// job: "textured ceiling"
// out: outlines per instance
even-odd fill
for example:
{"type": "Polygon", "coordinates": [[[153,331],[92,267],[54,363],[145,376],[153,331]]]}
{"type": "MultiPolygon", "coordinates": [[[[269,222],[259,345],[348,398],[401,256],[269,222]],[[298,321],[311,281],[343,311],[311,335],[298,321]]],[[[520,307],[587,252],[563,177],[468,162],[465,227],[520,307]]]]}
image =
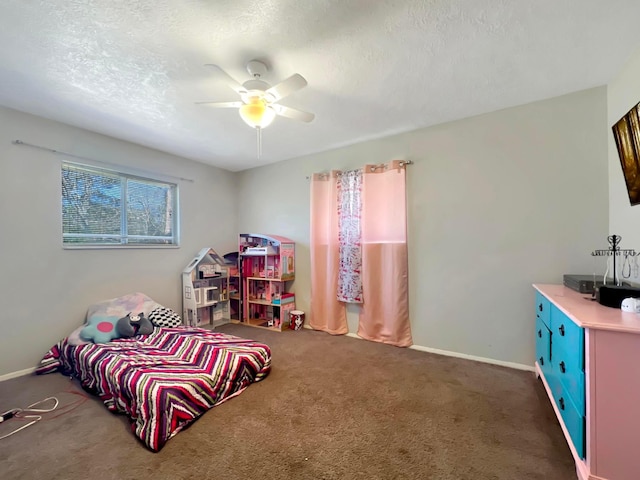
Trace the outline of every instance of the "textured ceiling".
{"type": "Polygon", "coordinates": [[[542,99],[608,83],[640,45],[640,0],[257,0],[1,0],[0,5],[0,105],[49,118],[235,171],[542,99]],[[273,85],[296,72],[307,78],[308,86],[279,101],[283,105],[315,113],[317,118],[309,124],[279,117],[263,133],[263,155],[256,159],[256,132],[243,123],[235,109],[219,109],[193,104],[198,101],[235,101],[239,97],[205,63],[218,64],[241,83],[250,78],[245,63],[255,58],[265,61],[271,69],[264,79],[273,85]]]}

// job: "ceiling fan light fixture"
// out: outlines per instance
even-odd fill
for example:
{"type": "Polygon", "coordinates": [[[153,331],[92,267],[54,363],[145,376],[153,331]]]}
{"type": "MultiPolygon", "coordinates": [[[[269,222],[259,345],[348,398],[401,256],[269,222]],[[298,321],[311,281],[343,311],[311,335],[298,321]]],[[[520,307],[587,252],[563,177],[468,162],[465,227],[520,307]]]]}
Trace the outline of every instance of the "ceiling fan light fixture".
{"type": "Polygon", "coordinates": [[[239,108],[239,113],[244,122],[254,128],[264,128],[270,125],[273,121],[276,115],[274,109],[267,105],[263,99],[259,97],[251,97],[248,102],[243,105],[239,108]]]}

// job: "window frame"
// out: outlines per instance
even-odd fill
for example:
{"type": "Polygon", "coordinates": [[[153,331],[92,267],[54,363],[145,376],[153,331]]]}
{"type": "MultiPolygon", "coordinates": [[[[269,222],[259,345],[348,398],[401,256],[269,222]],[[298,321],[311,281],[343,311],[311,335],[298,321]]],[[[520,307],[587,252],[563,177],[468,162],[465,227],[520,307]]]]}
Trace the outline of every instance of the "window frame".
{"type": "Polygon", "coordinates": [[[180,214],[179,185],[159,175],[134,173],[124,168],[108,168],[101,166],[69,161],[62,161],[60,168],[60,178],[61,236],[63,249],[75,250],[96,249],[174,249],[180,247],[180,214]],[[120,220],[121,230],[120,234],[109,234],[99,235],[64,233],[64,210],[63,206],[64,194],[62,187],[62,179],[65,168],[69,168],[117,178],[121,184],[120,220]],[[172,235],[167,237],[172,243],[160,244],[150,244],[128,243],[128,238],[141,237],[141,235],[128,235],[128,180],[154,183],[169,187],[172,192],[172,235]],[[111,238],[120,238],[120,243],[69,243],[66,239],[83,235],[98,237],[111,238]]]}

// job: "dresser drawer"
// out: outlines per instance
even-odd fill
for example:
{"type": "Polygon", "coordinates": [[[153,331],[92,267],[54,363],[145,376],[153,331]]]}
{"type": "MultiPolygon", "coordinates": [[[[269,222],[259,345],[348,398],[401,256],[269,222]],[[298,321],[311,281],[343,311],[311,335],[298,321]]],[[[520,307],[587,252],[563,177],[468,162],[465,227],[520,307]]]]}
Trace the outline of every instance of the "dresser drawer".
{"type": "Polygon", "coordinates": [[[551,305],[549,300],[543,295],[540,292],[536,291],[535,305],[536,317],[541,320],[542,320],[545,325],[550,328],[551,326],[550,315],[550,311],[551,305]]]}
{"type": "Polygon", "coordinates": [[[575,323],[566,315],[556,307],[552,305],[551,310],[551,323],[550,327],[552,334],[552,361],[555,366],[559,365],[559,361],[554,358],[557,352],[564,351],[563,360],[568,364],[567,368],[571,370],[579,370],[584,371],[584,330],[575,323]]]}
{"type": "Polygon", "coordinates": [[[585,414],[585,375],[584,371],[580,369],[578,359],[574,351],[568,351],[561,345],[554,344],[552,348],[553,368],[555,375],[562,383],[566,392],[571,398],[579,412],[583,415],[585,414]]]}
{"type": "Polygon", "coordinates": [[[551,368],[551,333],[547,326],[544,323],[541,318],[536,318],[535,333],[536,357],[536,361],[545,375],[546,377],[551,368]]]}
{"type": "Polygon", "coordinates": [[[566,428],[568,431],[572,442],[579,456],[584,459],[585,457],[585,432],[586,424],[584,415],[580,413],[561,382],[555,381],[553,385],[555,403],[560,413],[566,428]]]}

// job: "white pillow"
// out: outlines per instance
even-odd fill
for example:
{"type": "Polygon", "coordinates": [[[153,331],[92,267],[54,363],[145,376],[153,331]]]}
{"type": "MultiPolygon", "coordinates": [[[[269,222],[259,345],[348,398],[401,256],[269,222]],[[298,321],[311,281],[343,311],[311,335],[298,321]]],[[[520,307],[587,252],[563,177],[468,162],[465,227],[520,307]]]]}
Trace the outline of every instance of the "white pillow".
{"type": "Polygon", "coordinates": [[[115,317],[119,319],[130,313],[138,314],[142,312],[147,319],[151,311],[162,306],[143,293],[138,292],[106,300],[89,306],[87,314],[87,322],[94,316],[107,317],[115,317]]]}
{"type": "Polygon", "coordinates": [[[82,345],[88,343],[92,343],[81,338],[80,336],[80,332],[86,325],[85,323],[77,328],[71,333],[68,335],[67,340],[70,345],[77,346],[82,345]]]}

